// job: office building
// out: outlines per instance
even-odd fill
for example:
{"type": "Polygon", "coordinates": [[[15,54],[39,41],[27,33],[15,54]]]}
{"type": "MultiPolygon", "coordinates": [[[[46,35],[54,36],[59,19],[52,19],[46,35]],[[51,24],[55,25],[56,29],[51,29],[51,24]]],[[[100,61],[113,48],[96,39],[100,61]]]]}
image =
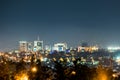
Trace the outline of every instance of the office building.
{"type": "Polygon", "coordinates": [[[19,48],[20,52],[27,52],[28,48],[28,44],[27,41],[19,41],[19,48]]]}
{"type": "Polygon", "coordinates": [[[54,50],[61,52],[59,51],[65,51],[67,48],[67,44],[65,43],[56,43],[58,44],[54,44],[54,50]]]}
{"type": "Polygon", "coordinates": [[[43,50],[43,41],[37,40],[38,41],[34,41],[34,47],[33,51],[38,51],[43,50]]]}

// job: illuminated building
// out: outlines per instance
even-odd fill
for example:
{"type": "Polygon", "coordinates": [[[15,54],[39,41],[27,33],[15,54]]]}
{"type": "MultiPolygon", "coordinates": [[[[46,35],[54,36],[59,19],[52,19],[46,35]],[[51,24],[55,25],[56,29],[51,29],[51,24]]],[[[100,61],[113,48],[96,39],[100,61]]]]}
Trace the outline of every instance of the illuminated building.
{"type": "Polygon", "coordinates": [[[23,41],[19,41],[19,48],[20,52],[29,52],[33,51],[33,47],[32,42],[23,41]]]}
{"type": "Polygon", "coordinates": [[[37,51],[43,50],[43,41],[40,41],[38,37],[38,40],[34,41],[34,49],[32,50],[37,51]]]}
{"type": "Polygon", "coordinates": [[[109,47],[107,48],[109,52],[114,52],[120,50],[120,47],[109,47]]]}
{"type": "Polygon", "coordinates": [[[20,52],[27,52],[28,48],[28,44],[27,41],[19,41],[19,48],[20,52]]]}
{"type": "Polygon", "coordinates": [[[54,44],[54,50],[61,52],[59,51],[65,51],[67,48],[67,44],[65,43],[56,43],[58,44],[54,44]]]}
{"type": "Polygon", "coordinates": [[[85,47],[81,46],[78,46],[78,52],[91,52],[91,53],[95,51],[98,51],[99,48],[96,46],[83,46],[85,47]]]}
{"type": "Polygon", "coordinates": [[[23,41],[19,41],[19,44],[20,52],[26,52],[39,51],[43,50],[43,41],[40,41],[38,37],[38,40],[34,41],[34,46],[32,42],[23,41]]]}
{"type": "Polygon", "coordinates": [[[29,52],[33,51],[33,47],[32,42],[28,42],[28,50],[29,52]]]}

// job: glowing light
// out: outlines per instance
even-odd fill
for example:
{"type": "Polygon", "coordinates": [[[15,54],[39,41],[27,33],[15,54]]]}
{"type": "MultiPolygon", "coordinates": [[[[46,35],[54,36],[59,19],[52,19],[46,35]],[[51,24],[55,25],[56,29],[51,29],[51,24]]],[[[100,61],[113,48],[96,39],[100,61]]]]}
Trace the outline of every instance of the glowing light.
{"type": "Polygon", "coordinates": [[[115,74],[112,75],[114,78],[118,76],[115,74]]]}
{"type": "Polygon", "coordinates": [[[74,71],[72,71],[71,74],[75,75],[77,73],[74,71]]]}
{"type": "Polygon", "coordinates": [[[63,58],[58,59],[61,61],[64,61],[63,58]]]}
{"type": "Polygon", "coordinates": [[[98,66],[97,70],[96,70],[98,74],[97,77],[98,80],[109,80],[107,74],[107,73],[102,66],[98,66]]]}
{"type": "Polygon", "coordinates": [[[119,55],[116,59],[120,59],[119,55]]]}
{"type": "Polygon", "coordinates": [[[44,61],[43,57],[40,57],[40,60],[43,61],[44,61]]]}
{"type": "Polygon", "coordinates": [[[56,58],[53,58],[54,61],[56,61],[56,58]]]}
{"type": "Polygon", "coordinates": [[[15,77],[15,80],[29,80],[28,77],[29,76],[25,73],[19,73],[21,74],[17,74],[15,77]]]}
{"type": "Polygon", "coordinates": [[[37,68],[35,67],[34,67],[30,70],[33,72],[37,72],[37,68]]]}
{"type": "Polygon", "coordinates": [[[107,80],[107,76],[103,74],[101,77],[101,80],[107,80]]]}
{"type": "Polygon", "coordinates": [[[72,57],[72,61],[75,61],[75,57],[72,57]]]}
{"type": "Polygon", "coordinates": [[[109,47],[106,49],[111,50],[119,50],[120,48],[120,47],[109,47]]]}

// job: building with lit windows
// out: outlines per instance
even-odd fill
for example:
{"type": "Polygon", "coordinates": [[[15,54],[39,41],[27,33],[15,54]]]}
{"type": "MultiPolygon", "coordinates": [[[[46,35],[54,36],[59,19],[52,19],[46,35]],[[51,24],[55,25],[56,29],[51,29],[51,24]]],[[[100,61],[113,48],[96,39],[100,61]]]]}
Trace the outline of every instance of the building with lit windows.
{"type": "Polygon", "coordinates": [[[78,52],[91,52],[98,51],[99,48],[96,46],[88,46],[86,47],[78,46],[78,52]]]}
{"type": "Polygon", "coordinates": [[[19,48],[20,52],[27,52],[28,50],[28,42],[26,41],[19,41],[19,48]]]}
{"type": "Polygon", "coordinates": [[[61,51],[65,51],[67,48],[67,44],[65,43],[57,43],[56,45],[55,43],[53,49],[60,52],[61,51]]]}
{"type": "Polygon", "coordinates": [[[31,42],[23,41],[19,41],[19,48],[20,52],[30,52],[34,51],[34,52],[43,50],[43,41],[40,41],[38,36],[38,40],[34,41],[33,43],[31,42]]]}
{"type": "Polygon", "coordinates": [[[77,48],[78,52],[91,52],[91,53],[95,51],[99,51],[97,50],[99,49],[97,45],[95,46],[89,46],[87,42],[83,42],[83,44],[82,42],[80,46],[78,46],[78,50],[77,48]]]}
{"type": "Polygon", "coordinates": [[[34,41],[34,49],[32,50],[37,51],[43,50],[43,41],[37,40],[38,41],[34,41]]]}

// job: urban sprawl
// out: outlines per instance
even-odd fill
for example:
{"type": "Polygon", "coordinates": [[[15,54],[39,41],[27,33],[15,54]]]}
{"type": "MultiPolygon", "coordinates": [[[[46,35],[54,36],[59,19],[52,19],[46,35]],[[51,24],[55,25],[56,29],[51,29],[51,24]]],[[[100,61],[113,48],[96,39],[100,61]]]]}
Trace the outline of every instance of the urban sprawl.
{"type": "Polygon", "coordinates": [[[67,43],[57,43],[52,46],[47,45],[43,47],[43,41],[39,40],[33,41],[35,42],[19,41],[19,49],[17,50],[12,51],[8,52],[0,52],[0,80],[120,80],[120,47],[109,47],[104,49],[99,47],[98,45],[88,45],[88,43],[84,42],[80,44],[77,48],[69,48],[67,45],[67,43]]]}

